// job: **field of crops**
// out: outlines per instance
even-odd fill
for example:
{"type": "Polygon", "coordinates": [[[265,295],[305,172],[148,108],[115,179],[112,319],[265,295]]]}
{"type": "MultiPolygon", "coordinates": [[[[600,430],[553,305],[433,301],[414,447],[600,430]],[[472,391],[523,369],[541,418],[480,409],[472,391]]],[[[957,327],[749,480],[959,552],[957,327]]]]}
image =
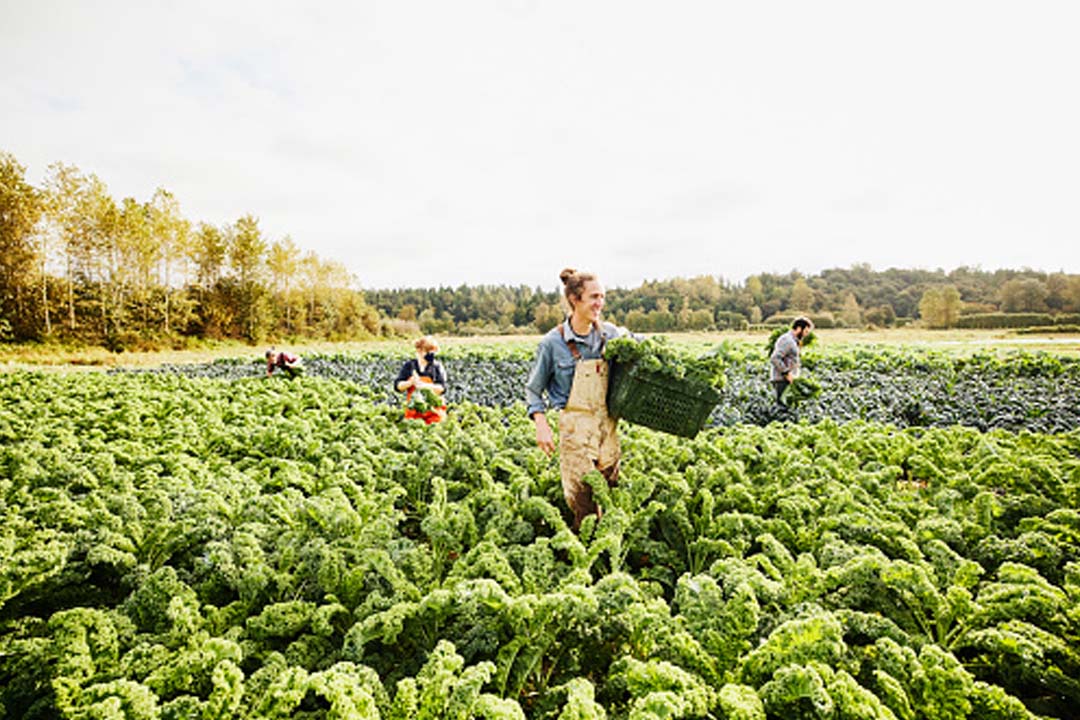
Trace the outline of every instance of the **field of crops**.
{"type": "MultiPolygon", "coordinates": [[[[882,347],[858,347],[837,352],[808,353],[806,368],[822,384],[822,394],[792,410],[775,406],[768,380],[765,353],[761,347],[727,344],[705,350],[723,354],[727,361],[727,382],[721,400],[710,421],[710,425],[766,424],[777,421],[865,420],[892,424],[899,427],[963,425],[978,428],[1060,432],[1080,427],[1080,358],[1027,353],[956,355],[882,347]]],[[[467,402],[503,409],[523,401],[523,388],[533,356],[531,347],[458,347],[443,357],[452,381],[447,396],[452,405],[467,402]]],[[[368,390],[374,401],[397,405],[402,398],[391,386],[402,361],[400,355],[384,351],[345,355],[321,354],[305,358],[307,375],[350,381],[368,390]]],[[[230,359],[200,364],[166,365],[142,372],[174,373],[190,377],[226,379],[256,378],[264,375],[264,365],[260,360],[230,359]]],[[[686,352],[699,352],[703,348],[685,347],[686,352]]]]}
{"type": "Polygon", "coordinates": [[[0,373],[0,716],[32,718],[596,718],[863,719],[1076,717],[1080,694],[1080,362],[1041,355],[951,357],[904,350],[824,354],[808,363],[824,392],[794,410],[774,407],[764,380],[763,351],[727,346],[728,381],[711,427],[690,441],[623,424],[624,468],[619,487],[595,486],[606,514],[574,535],[562,499],[557,461],[538,452],[520,399],[528,352],[480,347],[445,354],[451,381],[449,420],[436,426],[404,421],[388,386],[401,360],[386,354],[308,357],[302,379],[261,378],[262,364],[238,361],[115,374],[0,373]]]}

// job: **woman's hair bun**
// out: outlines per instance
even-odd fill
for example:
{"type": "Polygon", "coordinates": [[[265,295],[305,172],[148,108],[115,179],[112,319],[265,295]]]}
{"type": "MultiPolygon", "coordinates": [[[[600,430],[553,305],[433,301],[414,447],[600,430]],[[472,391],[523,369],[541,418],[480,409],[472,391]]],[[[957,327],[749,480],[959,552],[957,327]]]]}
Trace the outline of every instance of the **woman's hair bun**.
{"type": "Polygon", "coordinates": [[[560,280],[565,286],[569,281],[577,272],[575,269],[569,268],[565,268],[560,274],[560,280]]]}

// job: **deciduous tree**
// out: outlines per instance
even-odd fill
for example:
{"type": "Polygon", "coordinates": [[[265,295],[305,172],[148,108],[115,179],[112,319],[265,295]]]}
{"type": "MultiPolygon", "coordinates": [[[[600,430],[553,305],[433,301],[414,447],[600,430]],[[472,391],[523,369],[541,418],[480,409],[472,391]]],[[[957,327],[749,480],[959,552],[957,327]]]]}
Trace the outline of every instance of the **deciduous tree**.
{"type": "Polygon", "coordinates": [[[76,167],[57,163],[50,166],[45,189],[45,213],[50,226],[46,231],[55,234],[63,258],[64,274],[68,315],[68,329],[74,333],[76,326],[75,297],[76,261],[83,232],[83,219],[80,209],[81,196],[85,193],[86,179],[76,167]]]}
{"type": "Polygon", "coordinates": [[[954,326],[958,317],[961,303],[960,293],[953,285],[929,287],[923,294],[919,304],[919,315],[930,328],[948,328],[954,326]]]}
{"type": "Polygon", "coordinates": [[[230,240],[229,259],[237,284],[239,295],[238,317],[242,320],[242,333],[248,340],[255,341],[262,339],[265,328],[265,300],[266,290],[264,285],[267,245],[258,226],[258,220],[250,215],[245,215],[236,221],[232,229],[230,240]]]}
{"type": "Polygon", "coordinates": [[[27,321],[31,316],[36,253],[34,242],[34,231],[42,212],[42,204],[39,192],[25,181],[25,169],[12,155],[0,151],[0,323],[4,323],[17,339],[31,337],[34,328],[27,321]]]}
{"type": "Polygon", "coordinates": [[[858,327],[862,325],[863,319],[863,312],[854,293],[849,292],[845,297],[844,302],[839,315],[841,321],[845,327],[858,327]]]}
{"type": "Polygon", "coordinates": [[[1035,278],[1015,278],[1005,283],[1001,288],[1001,309],[1005,312],[1045,312],[1047,308],[1046,300],[1049,294],[1045,282],[1035,278]]]}
{"type": "Polygon", "coordinates": [[[794,312],[801,313],[810,313],[814,308],[814,294],[805,278],[799,277],[792,286],[790,300],[789,309],[794,312]]]}
{"type": "Polygon", "coordinates": [[[272,280],[272,294],[275,298],[277,306],[284,311],[285,331],[291,334],[294,330],[292,320],[292,308],[293,302],[292,291],[299,268],[300,260],[300,252],[291,237],[287,236],[280,241],[276,241],[269,247],[268,266],[272,280]]]}
{"type": "Polygon", "coordinates": [[[160,270],[159,282],[163,290],[163,317],[165,334],[172,332],[171,313],[174,291],[174,274],[178,266],[188,255],[187,246],[190,230],[190,223],[182,216],[178,201],[170,191],[158,187],[149,205],[149,218],[151,233],[155,239],[158,250],[157,259],[160,270]]]}

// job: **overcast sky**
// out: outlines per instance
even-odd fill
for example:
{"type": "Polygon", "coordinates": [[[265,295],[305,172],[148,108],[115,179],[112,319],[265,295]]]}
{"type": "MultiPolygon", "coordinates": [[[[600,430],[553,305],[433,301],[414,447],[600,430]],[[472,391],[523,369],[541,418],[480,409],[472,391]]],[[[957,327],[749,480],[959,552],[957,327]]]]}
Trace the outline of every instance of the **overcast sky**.
{"type": "Polygon", "coordinates": [[[556,286],[563,266],[597,271],[608,286],[635,286],[644,280],[709,274],[737,283],[757,272],[817,271],[861,263],[884,268],[1024,267],[1080,273],[1080,2],[1029,0],[686,2],[552,0],[299,2],[0,0],[0,148],[15,155],[36,185],[56,160],[99,175],[114,196],[148,200],[159,185],[175,193],[188,220],[225,224],[253,213],[269,241],[289,235],[304,249],[346,264],[365,288],[495,283],[556,286]]]}

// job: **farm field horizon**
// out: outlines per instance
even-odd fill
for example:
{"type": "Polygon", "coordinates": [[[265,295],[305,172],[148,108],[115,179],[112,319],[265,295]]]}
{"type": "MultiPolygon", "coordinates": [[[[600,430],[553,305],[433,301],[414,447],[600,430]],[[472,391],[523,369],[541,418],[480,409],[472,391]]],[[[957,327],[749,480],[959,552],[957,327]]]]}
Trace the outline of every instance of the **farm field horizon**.
{"type": "MultiPolygon", "coordinates": [[[[257,360],[268,346],[274,345],[304,354],[313,352],[318,354],[397,350],[406,358],[411,351],[412,338],[354,341],[265,341],[256,345],[235,341],[203,342],[189,348],[114,353],[97,346],[74,347],[44,343],[0,344],[0,372],[21,369],[70,367],[76,369],[142,367],[171,363],[196,363],[249,356],[257,360]]],[[[1080,356],[1080,334],[1021,334],[1008,330],[932,330],[905,327],[867,330],[845,329],[817,329],[818,347],[825,352],[830,348],[873,345],[910,347],[915,349],[959,353],[986,351],[1008,351],[1043,352],[1067,356],[1080,356]]],[[[695,346],[706,346],[726,341],[749,344],[762,343],[769,337],[766,331],[698,332],[658,333],[675,341],[695,346]]],[[[453,335],[437,335],[443,349],[490,344],[534,349],[542,334],[532,334],[459,336],[453,335]]]]}

